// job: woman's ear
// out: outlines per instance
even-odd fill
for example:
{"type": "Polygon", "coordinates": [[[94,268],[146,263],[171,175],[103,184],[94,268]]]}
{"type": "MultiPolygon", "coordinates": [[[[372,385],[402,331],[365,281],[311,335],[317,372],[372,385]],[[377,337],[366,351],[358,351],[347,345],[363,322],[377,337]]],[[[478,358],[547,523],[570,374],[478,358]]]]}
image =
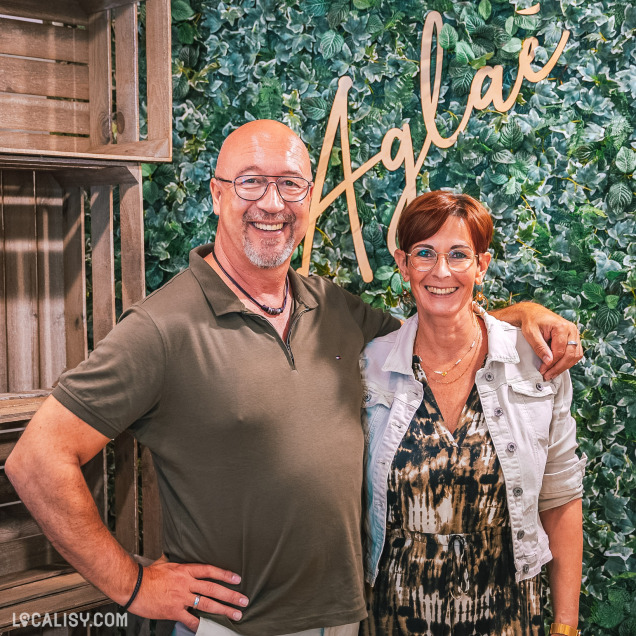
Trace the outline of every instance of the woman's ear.
{"type": "Polygon", "coordinates": [[[485,252],[478,255],[478,271],[476,275],[475,282],[476,285],[482,285],[487,270],[492,259],[492,255],[488,252],[485,252]]]}
{"type": "Polygon", "coordinates": [[[405,252],[401,249],[397,249],[394,253],[394,258],[402,276],[404,280],[408,282],[409,280],[407,261],[407,257],[405,252]]]}

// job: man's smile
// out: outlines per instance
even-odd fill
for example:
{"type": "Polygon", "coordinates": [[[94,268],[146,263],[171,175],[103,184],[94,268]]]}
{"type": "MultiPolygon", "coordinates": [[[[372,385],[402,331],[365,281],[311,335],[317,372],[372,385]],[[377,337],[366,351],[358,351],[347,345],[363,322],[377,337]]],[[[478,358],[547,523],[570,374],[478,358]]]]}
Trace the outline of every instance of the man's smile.
{"type": "Polygon", "coordinates": [[[252,222],[252,225],[256,228],[260,230],[269,231],[274,231],[281,230],[284,226],[283,222],[272,224],[268,224],[260,222],[252,222]]]}

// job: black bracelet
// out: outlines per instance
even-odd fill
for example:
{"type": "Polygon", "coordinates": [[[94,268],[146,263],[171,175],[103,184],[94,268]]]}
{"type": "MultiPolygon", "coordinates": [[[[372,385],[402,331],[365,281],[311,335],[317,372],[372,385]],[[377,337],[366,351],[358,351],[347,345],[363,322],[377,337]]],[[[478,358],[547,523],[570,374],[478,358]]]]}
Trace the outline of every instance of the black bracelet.
{"type": "Polygon", "coordinates": [[[130,598],[126,604],[123,608],[123,611],[127,611],[135,599],[139,591],[142,582],[143,576],[143,567],[141,563],[138,563],[138,569],[139,567],[138,575],[135,587],[133,592],[130,598]]]}

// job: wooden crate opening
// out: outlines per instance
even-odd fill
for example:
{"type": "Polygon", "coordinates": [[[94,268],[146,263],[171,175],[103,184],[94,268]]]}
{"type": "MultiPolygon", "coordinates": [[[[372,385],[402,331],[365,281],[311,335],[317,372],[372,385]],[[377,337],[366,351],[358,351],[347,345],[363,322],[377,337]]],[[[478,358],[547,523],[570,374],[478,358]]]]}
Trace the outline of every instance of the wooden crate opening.
{"type": "Polygon", "coordinates": [[[138,16],[141,3],[128,0],[59,0],[49,3],[32,0],[0,0],[0,153],[147,161],[167,161],[171,159],[171,91],[170,0],[149,0],[145,2],[147,88],[147,137],[141,140],[139,134],[139,58],[138,16]]]}

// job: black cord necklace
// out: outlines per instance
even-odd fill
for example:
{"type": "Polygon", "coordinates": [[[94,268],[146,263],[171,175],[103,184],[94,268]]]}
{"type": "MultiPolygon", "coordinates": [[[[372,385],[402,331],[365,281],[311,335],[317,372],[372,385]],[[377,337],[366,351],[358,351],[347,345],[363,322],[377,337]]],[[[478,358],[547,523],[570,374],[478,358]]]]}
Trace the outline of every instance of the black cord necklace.
{"type": "Polygon", "coordinates": [[[282,306],[278,308],[273,308],[266,305],[262,304],[255,299],[235,280],[230,275],[223,267],[216,256],[214,248],[212,250],[213,257],[217,264],[228,279],[244,294],[263,311],[272,316],[278,316],[285,310],[289,286],[289,275],[286,278],[284,293],[284,300],[282,306]]]}

